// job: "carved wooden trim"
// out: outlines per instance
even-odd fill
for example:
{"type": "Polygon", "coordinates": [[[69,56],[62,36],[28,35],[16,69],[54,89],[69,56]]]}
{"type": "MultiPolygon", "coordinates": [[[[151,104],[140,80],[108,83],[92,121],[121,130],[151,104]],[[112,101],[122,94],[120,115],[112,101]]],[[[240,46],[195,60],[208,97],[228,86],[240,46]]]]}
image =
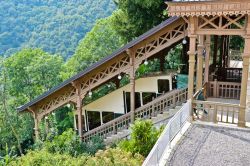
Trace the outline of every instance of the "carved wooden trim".
{"type": "Polygon", "coordinates": [[[201,1],[203,2],[167,2],[168,6],[168,14],[171,16],[208,16],[213,15],[211,16],[231,15],[237,15],[242,14],[240,15],[250,14],[250,1],[246,1],[240,0],[242,1],[236,0],[218,0],[214,1],[211,1],[207,2],[201,1]]]}
{"type": "MultiPolygon", "coordinates": [[[[131,48],[135,53],[135,60],[134,64],[135,69],[139,67],[143,60],[152,56],[163,49],[181,40],[185,35],[186,28],[185,23],[186,24],[184,20],[180,19],[180,20],[168,26],[164,29],[151,36],[146,40],[136,45],[131,48]]],[[[99,86],[120,74],[121,73],[129,73],[131,65],[130,64],[130,59],[129,55],[125,52],[123,52],[115,58],[107,62],[90,73],[77,80],[77,83],[81,85],[81,95],[82,97],[91,90],[99,86]]],[[[76,91],[73,85],[66,88],[55,94],[51,97],[47,98],[45,102],[40,103],[37,107],[38,114],[42,117],[56,109],[68,103],[76,100],[76,91]]]]}

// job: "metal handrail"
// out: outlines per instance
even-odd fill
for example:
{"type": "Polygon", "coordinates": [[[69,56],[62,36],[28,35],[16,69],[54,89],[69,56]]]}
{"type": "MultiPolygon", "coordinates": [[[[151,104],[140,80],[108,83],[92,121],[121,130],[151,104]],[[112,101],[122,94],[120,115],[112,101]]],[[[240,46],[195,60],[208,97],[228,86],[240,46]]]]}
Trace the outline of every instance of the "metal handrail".
{"type": "Polygon", "coordinates": [[[191,100],[188,100],[186,104],[180,109],[168,123],[161,135],[157,141],[149,154],[145,160],[143,164],[143,166],[146,166],[159,165],[160,161],[161,161],[164,154],[164,153],[169,146],[171,142],[179,132],[188,119],[191,106],[191,100]]]}

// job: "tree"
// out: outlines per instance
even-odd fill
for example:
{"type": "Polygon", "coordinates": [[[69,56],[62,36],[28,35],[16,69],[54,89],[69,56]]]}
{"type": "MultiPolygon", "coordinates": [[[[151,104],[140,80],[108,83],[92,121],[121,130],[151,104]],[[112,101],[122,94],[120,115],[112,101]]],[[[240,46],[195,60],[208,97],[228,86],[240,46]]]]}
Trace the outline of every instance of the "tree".
{"type": "Polygon", "coordinates": [[[37,96],[51,88],[61,82],[61,78],[60,73],[62,69],[63,60],[62,57],[55,55],[51,55],[39,49],[24,49],[17,53],[6,59],[5,63],[4,63],[9,81],[10,85],[9,91],[11,96],[15,96],[19,104],[24,104],[24,103],[33,99],[37,96]]]}
{"type": "Polygon", "coordinates": [[[11,149],[13,149],[20,154],[24,153],[25,148],[32,144],[33,122],[32,118],[30,114],[18,114],[16,110],[17,107],[32,99],[60,82],[61,80],[60,72],[62,68],[63,59],[59,56],[49,54],[39,49],[25,49],[10,57],[1,61],[0,70],[0,133],[0,156],[3,151],[6,145],[11,149]]]}
{"type": "Polygon", "coordinates": [[[112,0],[69,0],[65,1],[51,0],[41,1],[43,0],[16,0],[6,1],[0,1],[0,18],[1,22],[0,27],[0,54],[9,56],[17,52],[23,48],[40,48],[52,54],[60,54],[66,59],[74,54],[75,49],[80,41],[93,26],[96,20],[102,18],[109,16],[116,7],[112,0]]]}
{"type": "Polygon", "coordinates": [[[165,10],[166,12],[166,5],[165,5],[163,0],[153,0],[155,1],[149,0],[115,0],[115,2],[120,10],[118,10],[113,22],[113,24],[117,33],[121,35],[127,42],[132,40],[133,38],[137,37],[160,23],[164,20],[166,19],[166,15],[164,11],[165,10]]]}
{"type": "Polygon", "coordinates": [[[114,15],[111,16],[107,18],[98,20],[93,28],[85,37],[79,44],[74,55],[67,61],[65,67],[66,71],[64,77],[64,78],[68,78],[74,74],[83,70],[92,64],[96,62],[106,56],[110,54],[115,50],[121,47],[124,43],[124,42],[121,38],[112,27],[111,23],[114,17],[114,15]]]}

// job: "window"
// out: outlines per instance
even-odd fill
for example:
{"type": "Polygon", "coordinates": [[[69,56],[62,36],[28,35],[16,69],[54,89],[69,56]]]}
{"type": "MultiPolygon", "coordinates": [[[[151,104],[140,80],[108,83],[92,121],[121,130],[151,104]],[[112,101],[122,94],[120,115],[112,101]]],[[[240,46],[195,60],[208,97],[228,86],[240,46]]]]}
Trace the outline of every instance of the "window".
{"type": "Polygon", "coordinates": [[[88,122],[89,130],[93,129],[101,125],[100,114],[100,112],[94,111],[87,111],[88,122]]]}
{"type": "Polygon", "coordinates": [[[143,105],[144,105],[152,101],[154,97],[155,99],[156,97],[156,93],[152,92],[143,92],[142,95],[143,105]]]}
{"type": "Polygon", "coordinates": [[[169,87],[169,80],[165,79],[159,79],[158,82],[158,93],[164,93],[169,92],[170,88],[169,87]]]}
{"type": "MultiPolygon", "coordinates": [[[[130,112],[130,92],[125,92],[125,102],[124,106],[125,106],[126,113],[130,112]]],[[[135,92],[135,109],[140,107],[141,106],[140,93],[139,92],[135,92]]]]}
{"type": "Polygon", "coordinates": [[[114,113],[112,112],[102,112],[102,115],[103,123],[106,123],[114,119],[114,113]]]}

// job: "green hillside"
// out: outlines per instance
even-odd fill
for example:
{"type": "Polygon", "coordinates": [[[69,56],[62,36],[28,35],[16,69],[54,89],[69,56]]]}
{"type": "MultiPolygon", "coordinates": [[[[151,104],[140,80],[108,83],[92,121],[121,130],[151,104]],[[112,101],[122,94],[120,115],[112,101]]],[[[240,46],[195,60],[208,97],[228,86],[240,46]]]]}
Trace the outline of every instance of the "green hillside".
{"type": "Polygon", "coordinates": [[[59,0],[10,0],[2,0],[0,3],[0,18],[1,22],[0,27],[0,55],[10,55],[25,47],[40,48],[49,53],[62,55],[65,59],[74,54],[75,49],[79,41],[85,36],[86,32],[90,31],[97,19],[109,16],[116,7],[112,0],[59,0]]]}

